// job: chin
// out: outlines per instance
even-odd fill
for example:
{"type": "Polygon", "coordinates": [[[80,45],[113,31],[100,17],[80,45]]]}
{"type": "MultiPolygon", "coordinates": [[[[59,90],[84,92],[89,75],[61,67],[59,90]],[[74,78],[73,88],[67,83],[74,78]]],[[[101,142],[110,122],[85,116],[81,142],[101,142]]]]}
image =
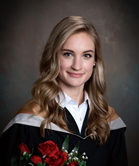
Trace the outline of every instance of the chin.
{"type": "Polygon", "coordinates": [[[72,83],[74,82],[66,84],[69,85],[71,87],[79,87],[83,85],[85,83],[72,83]]]}

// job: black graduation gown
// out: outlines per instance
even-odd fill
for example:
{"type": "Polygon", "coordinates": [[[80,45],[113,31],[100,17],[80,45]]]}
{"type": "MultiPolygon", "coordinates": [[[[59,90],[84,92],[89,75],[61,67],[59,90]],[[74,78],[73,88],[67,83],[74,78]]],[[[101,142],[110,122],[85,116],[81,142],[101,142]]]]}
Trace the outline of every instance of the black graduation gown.
{"type": "Polygon", "coordinates": [[[87,166],[127,166],[127,157],[125,139],[124,133],[126,129],[126,126],[120,117],[113,121],[109,123],[110,127],[110,135],[106,143],[101,147],[98,142],[91,139],[89,136],[85,137],[84,133],[85,131],[88,113],[88,109],[83,125],[82,130],[80,134],[76,123],[72,116],[66,108],[66,114],[68,121],[68,127],[74,133],[71,133],[58,127],[56,124],[51,123],[51,130],[49,125],[45,131],[45,138],[42,137],[40,133],[40,125],[44,118],[37,116],[32,116],[32,118],[30,114],[19,114],[7,125],[2,134],[0,140],[0,159],[2,165],[6,166],[10,166],[11,157],[13,152],[14,148],[18,148],[21,143],[25,143],[31,151],[32,148],[37,148],[39,143],[42,143],[48,140],[51,140],[56,143],[60,150],[62,145],[62,144],[67,135],[69,136],[69,152],[74,148],[76,144],[80,141],[79,150],[80,155],[84,152],[87,154],[88,158],[87,162],[87,166]]]}

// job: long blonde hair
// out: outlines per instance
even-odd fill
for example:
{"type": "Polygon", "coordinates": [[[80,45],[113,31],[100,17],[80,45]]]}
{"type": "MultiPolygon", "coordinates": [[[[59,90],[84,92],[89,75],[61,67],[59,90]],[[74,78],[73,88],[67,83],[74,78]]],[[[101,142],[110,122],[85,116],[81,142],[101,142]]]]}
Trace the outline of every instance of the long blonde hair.
{"type": "Polygon", "coordinates": [[[106,91],[106,86],[104,74],[104,63],[102,57],[100,41],[99,37],[97,32],[91,23],[84,18],[79,16],[71,16],[65,18],[56,25],[52,31],[49,37],[44,50],[40,64],[40,77],[34,84],[32,88],[32,98],[30,103],[38,103],[41,109],[39,112],[46,111],[46,115],[45,119],[42,123],[40,128],[41,130],[41,134],[44,135],[44,127],[52,122],[64,129],[68,130],[66,123],[65,124],[66,119],[64,119],[63,110],[55,100],[56,95],[58,98],[58,102],[60,102],[59,93],[61,90],[58,83],[59,66],[60,66],[59,58],[59,54],[63,45],[70,35],[80,32],[85,32],[89,34],[94,42],[95,46],[95,57],[96,65],[94,68],[91,78],[85,83],[84,90],[88,93],[91,103],[88,118],[86,131],[86,135],[91,134],[91,138],[94,139],[99,140],[100,144],[105,143],[108,137],[109,133],[109,126],[107,122],[106,117],[108,113],[108,106],[106,102],[103,97],[106,91]]]}

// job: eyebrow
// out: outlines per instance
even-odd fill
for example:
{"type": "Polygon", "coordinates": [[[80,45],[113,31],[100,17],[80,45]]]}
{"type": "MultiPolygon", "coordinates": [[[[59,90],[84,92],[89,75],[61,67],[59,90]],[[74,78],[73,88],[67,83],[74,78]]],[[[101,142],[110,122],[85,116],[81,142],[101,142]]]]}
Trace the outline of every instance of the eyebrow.
{"type": "MultiPolygon", "coordinates": [[[[69,49],[63,49],[60,51],[68,51],[73,53],[75,52],[69,49]]],[[[95,52],[92,50],[87,50],[82,53],[90,52],[94,52],[93,53],[95,52]]]]}

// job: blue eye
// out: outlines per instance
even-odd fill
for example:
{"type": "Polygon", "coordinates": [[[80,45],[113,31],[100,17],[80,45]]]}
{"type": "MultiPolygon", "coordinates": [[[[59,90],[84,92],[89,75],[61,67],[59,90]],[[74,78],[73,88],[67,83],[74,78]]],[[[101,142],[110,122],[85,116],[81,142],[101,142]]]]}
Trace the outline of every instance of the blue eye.
{"type": "Polygon", "coordinates": [[[71,55],[71,53],[64,53],[65,56],[70,57],[71,55]]]}
{"type": "Polygon", "coordinates": [[[84,57],[88,58],[91,57],[93,57],[89,54],[84,54],[84,57]]]}

